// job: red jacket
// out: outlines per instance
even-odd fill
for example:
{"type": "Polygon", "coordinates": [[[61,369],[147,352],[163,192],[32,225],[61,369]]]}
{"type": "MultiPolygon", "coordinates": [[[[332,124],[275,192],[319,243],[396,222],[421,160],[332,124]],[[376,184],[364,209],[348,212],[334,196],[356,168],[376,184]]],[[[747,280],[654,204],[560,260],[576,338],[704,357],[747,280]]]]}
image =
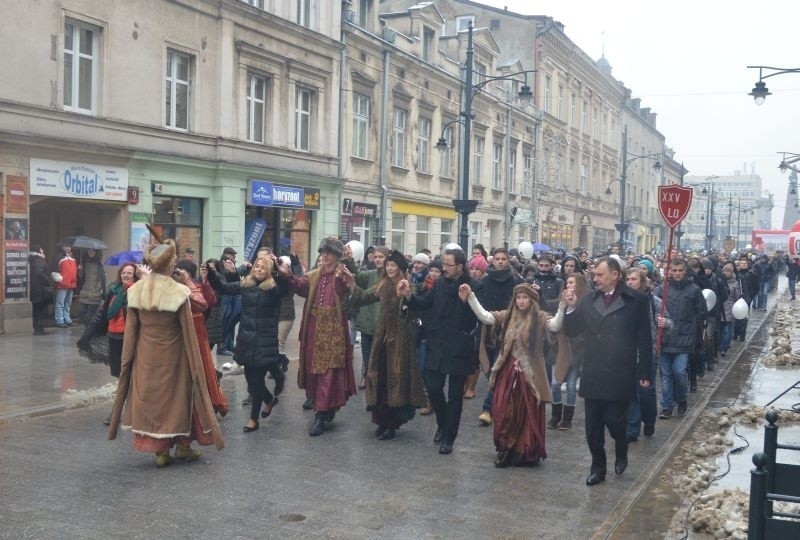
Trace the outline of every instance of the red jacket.
{"type": "Polygon", "coordinates": [[[56,283],[56,288],[61,289],[75,289],[77,286],[77,262],[70,256],[66,255],[58,262],[58,271],[62,277],[62,281],[56,283]]]}

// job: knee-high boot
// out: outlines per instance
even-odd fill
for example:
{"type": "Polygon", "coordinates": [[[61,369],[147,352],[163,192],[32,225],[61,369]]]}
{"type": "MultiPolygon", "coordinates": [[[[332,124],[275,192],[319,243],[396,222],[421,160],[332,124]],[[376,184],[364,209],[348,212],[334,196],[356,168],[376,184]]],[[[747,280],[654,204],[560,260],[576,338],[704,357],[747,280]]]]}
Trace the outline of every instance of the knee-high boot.
{"type": "Polygon", "coordinates": [[[550,429],[556,429],[559,425],[562,418],[562,413],[564,408],[563,403],[552,403],[551,406],[552,411],[550,420],[546,426],[550,429]]]}

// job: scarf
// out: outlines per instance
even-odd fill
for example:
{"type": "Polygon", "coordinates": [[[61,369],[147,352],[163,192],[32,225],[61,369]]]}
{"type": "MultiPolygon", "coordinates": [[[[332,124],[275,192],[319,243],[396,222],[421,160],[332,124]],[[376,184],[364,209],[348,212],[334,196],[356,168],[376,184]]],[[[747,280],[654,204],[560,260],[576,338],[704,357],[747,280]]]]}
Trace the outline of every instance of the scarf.
{"type": "Polygon", "coordinates": [[[134,282],[129,283],[115,282],[109,288],[109,294],[112,299],[107,310],[107,317],[110,321],[118,313],[120,309],[127,307],[127,296],[126,291],[134,282]]]}

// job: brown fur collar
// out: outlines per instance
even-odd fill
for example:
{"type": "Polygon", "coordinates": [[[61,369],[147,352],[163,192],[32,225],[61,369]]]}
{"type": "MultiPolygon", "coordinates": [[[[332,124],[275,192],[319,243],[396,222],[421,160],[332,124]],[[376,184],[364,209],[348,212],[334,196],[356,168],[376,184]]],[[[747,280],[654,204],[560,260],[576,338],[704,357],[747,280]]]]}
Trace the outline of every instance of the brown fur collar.
{"type": "Polygon", "coordinates": [[[258,283],[254,277],[250,274],[242,279],[240,285],[242,288],[256,286],[261,290],[266,291],[271,289],[275,287],[276,285],[275,279],[271,276],[269,276],[265,279],[258,283]]]}
{"type": "Polygon", "coordinates": [[[128,307],[140,309],[147,311],[160,311],[177,312],[190,296],[189,288],[174,281],[171,277],[156,273],[152,273],[129,288],[127,293],[128,307]]]}

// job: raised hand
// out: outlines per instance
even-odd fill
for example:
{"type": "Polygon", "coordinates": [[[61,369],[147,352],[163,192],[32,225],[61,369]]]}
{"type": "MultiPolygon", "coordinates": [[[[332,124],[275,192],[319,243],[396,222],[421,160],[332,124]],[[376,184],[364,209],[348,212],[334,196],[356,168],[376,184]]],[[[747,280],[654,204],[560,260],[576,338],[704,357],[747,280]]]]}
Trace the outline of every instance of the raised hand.
{"type": "Polygon", "coordinates": [[[397,296],[399,297],[403,296],[407,298],[411,297],[411,289],[408,280],[403,279],[398,282],[396,290],[397,292],[397,296]]]}
{"type": "Polygon", "coordinates": [[[460,285],[458,292],[459,299],[463,302],[464,302],[468,301],[469,295],[472,291],[469,285],[465,283],[465,284],[460,285]]]}

